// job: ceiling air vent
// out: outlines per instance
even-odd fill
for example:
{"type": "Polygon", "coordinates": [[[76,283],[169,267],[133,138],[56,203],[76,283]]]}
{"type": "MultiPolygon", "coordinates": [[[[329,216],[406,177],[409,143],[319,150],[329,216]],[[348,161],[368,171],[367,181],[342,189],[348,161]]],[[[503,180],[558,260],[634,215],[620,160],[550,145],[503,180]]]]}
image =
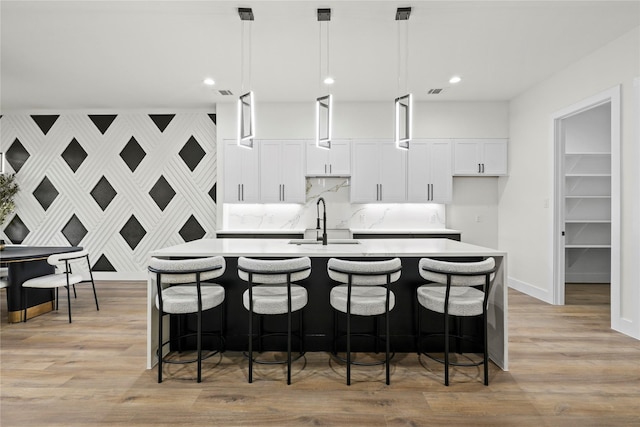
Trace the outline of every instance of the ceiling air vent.
{"type": "Polygon", "coordinates": [[[428,94],[432,95],[436,95],[441,93],[443,90],[442,88],[438,88],[436,89],[430,89],[428,90],[428,94]]]}
{"type": "Polygon", "coordinates": [[[227,96],[232,95],[232,92],[229,90],[219,90],[219,93],[224,96],[227,96]]]}

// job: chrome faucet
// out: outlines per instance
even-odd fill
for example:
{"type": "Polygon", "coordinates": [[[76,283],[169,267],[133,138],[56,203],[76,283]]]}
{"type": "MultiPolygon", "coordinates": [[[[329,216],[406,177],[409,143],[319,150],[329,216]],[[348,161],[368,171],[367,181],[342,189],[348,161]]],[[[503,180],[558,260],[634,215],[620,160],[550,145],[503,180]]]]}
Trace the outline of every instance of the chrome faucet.
{"type": "MultiPolygon", "coordinates": [[[[320,197],[317,202],[317,225],[316,230],[320,230],[320,221],[319,206],[321,201],[323,205],[323,220],[322,218],[323,224],[322,245],[327,245],[327,231],[326,225],[327,227],[326,218],[326,205],[325,200],[321,197],[320,197]]],[[[318,235],[317,239],[320,240],[320,238],[318,235]]]]}

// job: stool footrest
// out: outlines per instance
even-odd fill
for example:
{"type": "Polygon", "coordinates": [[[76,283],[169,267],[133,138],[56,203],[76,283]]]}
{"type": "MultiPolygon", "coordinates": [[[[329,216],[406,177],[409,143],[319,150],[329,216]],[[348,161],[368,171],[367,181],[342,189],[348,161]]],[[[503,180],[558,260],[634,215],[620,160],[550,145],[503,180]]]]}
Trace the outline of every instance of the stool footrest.
{"type": "MultiPolygon", "coordinates": [[[[456,366],[462,366],[460,367],[469,366],[479,366],[484,364],[484,363],[483,359],[477,362],[457,362],[449,360],[449,365],[456,366]]],[[[425,356],[435,361],[443,364],[445,363],[444,359],[438,358],[429,354],[425,352],[421,352],[423,353],[418,353],[425,356]]],[[[466,354],[470,354],[468,353],[463,353],[466,354]]]]}
{"type": "MultiPolygon", "coordinates": [[[[267,365],[285,364],[287,363],[287,359],[281,360],[276,360],[270,361],[257,359],[255,356],[253,359],[254,364],[255,363],[267,365]]],[[[292,357],[291,361],[293,362],[296,361],[305,356],[306,352],[305,353],[304,351],[299,353],[296,357],[292,357]]],[[[249,359],[249,357],[248,352],[243,352],[243,356],[247,359],[249,359]]],[[[268,351],[271,352],[279,352],[277,351],[268,351]]],[[[287,351],[283,351],[284,354],[287,351]]],[[[258,353],[256,352],[254,351],[254,353],[258,353]]],[[[265,353],[267,352],[262,352],[265,353]]]]}
{"type": "MultiPolygon", "coordinates": [[[[219,349],[213,350],[207,350],[207,354],[202,356],[201,360],[205,360],[213,356],[224,352],[226,340],[218,333],[214,332],[208,332],[206,333],[201,333],[202,337],[208,336],[213,337],[219,339],[221,345],[219,349]]],[[[161,344],[156,352],[156,355],[159,359],[160,355],[160,349],[169,344],[173,341],[182,339],[190,337],[195,337],[198,335],[195,333],[191,333],[175,337],[166,341],[161,344]]],[[[173,360],[167,359],[167,355],[162,357],[162,362],[172,364],[185,364],[197,362],[197,357],[193,359],[183,360],[173,360]]],[[[169,353],[170,354],[174,354],[179,351],[176,350],[169,353]]],[[[188,350],[190,351],[197,352],[197,350],[188,350]]]]}

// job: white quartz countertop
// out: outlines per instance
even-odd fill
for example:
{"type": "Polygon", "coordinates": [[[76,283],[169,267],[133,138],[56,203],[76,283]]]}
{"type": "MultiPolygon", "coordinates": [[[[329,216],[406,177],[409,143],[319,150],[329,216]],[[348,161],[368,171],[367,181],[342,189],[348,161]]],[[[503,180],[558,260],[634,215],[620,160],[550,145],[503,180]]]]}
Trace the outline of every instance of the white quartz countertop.
{"type": "MultiPolygon", "coordinates": [[[[351,233],[366,234],[445,234],[462,233],[458,230],[437,228],[437,229],[410,229],[405,230],[399,229],[373,229],[369,228],[365,229],[353,228],[348,229],[339,229],[339,231],[350,231],[351,233]]],[[[216,231],[216,233],[223,234],[303,234],[307,229],[222,229],[216,231]]],[[[337,229],[329,229],[334,231],[337,229]]]]}
{"type": "Polygon", "coordinates": [[[366,234],[457,234],[462,233],[458,230],[450,229],[412,229],[408,230],[392,229],[363,229],[351,228],[351,233],[366,234]]]}
{"type": "Polygon", "coordinates": [[[318,257],[365,257],[388,256],[411,257],[434,256],[503,256],[506,252],[446,239],[360,239],[358,244],[329,244],[325,246],[317,244],[305,244],[301,245],[289,244],[290,239],[253,239],[235,238],[233,239],[202,239],[149,252],[151,256],[162,257],[198,257],[214,255],[260,257],[268,256],[281,257],[301,256],[318,257]]]}
{"type": "Polygon", "coordinates": [[[305,229],[222,229],[215,232],[218,234],[303,234],[305,231],[305,229]]]}

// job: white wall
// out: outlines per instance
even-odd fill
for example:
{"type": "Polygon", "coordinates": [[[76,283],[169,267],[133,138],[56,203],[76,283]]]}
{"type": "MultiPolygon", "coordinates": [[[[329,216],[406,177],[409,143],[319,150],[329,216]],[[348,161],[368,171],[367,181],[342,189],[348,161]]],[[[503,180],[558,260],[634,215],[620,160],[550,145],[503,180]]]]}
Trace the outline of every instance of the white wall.
{"type": "Polygon", "coordinates": [[[639,149],[634,130],[639,117],[633,102],[633,79],[640,75],[640,31],[639,27],[566,68],[512,100],[510,106],[509,178],[500,180],[499,209],[499,248],[509,253],[510,284],[548,302],[552,302],[552,288],[553,178],[553,139],[551,133],[551,117],[552,113],[617,85],[621,85],[622,130],[621,134],[622,216],[621,302],[620,313],[631,326],[627,333],[640,338],[640,300],[638,296],[640,244],[636,223],[640,217],[638,196],[640,181],[638,165],[639,149]]]}
{"type": "MultiPolygon", "coordinates": [[[[414,138],[507,138],[509,131],[508,102],[416,102],[414,106],[414,138]]],[[[461,230],[463,241],[484,246],[496,248],[498,231],[497,178],[454,178],[454,202],[446,207],[448,228],[461,230]],[[475,222],[478,215],[481,222],[475,222]]],[[[336,102],[334,106],[334,138],[393,138],[393,104],[376,102],[336,102]]],[[[264,139],[312,139],[314,132],[314,102],[303,103],[272,103],[256,105],[256,137],[264,139]]],[[[219,141],[236,138],[236,113],[235,104],[217,104],[217,133],[219,141]]],[[[218,163],[219,179],[223,179],[224,164],[218,163]]],[[[223,219],[222,204],[219,204],[219,217],[223,219]]],[[[224,158],[219,151],[218,159],[224,158]]],[[[218,144],[220,150],[223,144],[218,144]]]]}

